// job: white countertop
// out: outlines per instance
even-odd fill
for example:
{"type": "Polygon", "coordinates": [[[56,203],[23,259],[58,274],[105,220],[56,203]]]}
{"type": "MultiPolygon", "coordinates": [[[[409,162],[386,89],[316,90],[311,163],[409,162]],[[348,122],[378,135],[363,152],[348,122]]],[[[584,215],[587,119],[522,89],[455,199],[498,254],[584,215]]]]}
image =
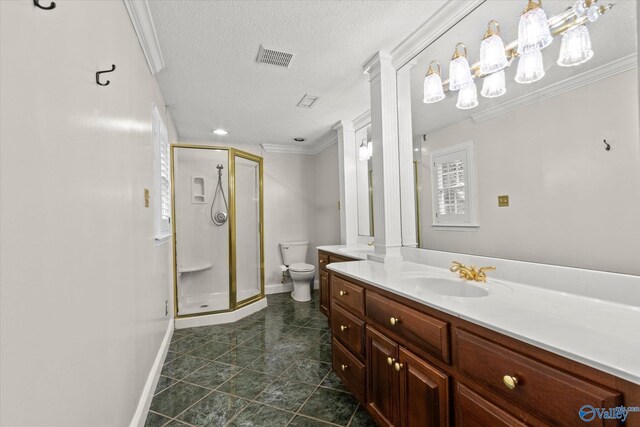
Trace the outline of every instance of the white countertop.
{"type": "Polygon", "coordinates": [[[320,246],[316,249],[323,251],[362,260],[366,260],[368,254],[372,254],[374,250],[373,246],[363,245],[332,245],[328,246],[320,246]]]}
{"type": "Polygon", "coordinates": [[[490,293],[486,297],[474,298],[444,296],[430,291],[424,286],[403,279],[426,276],[437,278],[456,278],[454,274],[443,268],[409,262],[386,264],[370,261],[355,261],[329,264],[328,269],[402,296],[457,317],[625,379],[636,384],[640,384],[640,307],[622,304],[500,280],[488,280],[487,284],[468,283],[482,287],[490,293]]]}

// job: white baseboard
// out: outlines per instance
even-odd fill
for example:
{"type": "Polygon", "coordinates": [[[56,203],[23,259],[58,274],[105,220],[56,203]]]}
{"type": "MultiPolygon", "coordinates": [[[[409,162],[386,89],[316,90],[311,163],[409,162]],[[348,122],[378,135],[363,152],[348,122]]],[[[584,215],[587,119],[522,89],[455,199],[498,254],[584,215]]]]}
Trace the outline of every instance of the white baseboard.
{"type": "Polygon", "coordinates": [[[262,299],[231,312],[197,316],[192,317],[175,319],[175,329],[181,329],[202,326],[206,326],[234,322],[259,311],[267,307],[267,298],[262,298],[262,299]]]}
{"type": "Polygon", "coordinates": [[[166,332],[149,374],[132,420],[129,427],[144,427],[145,422],[153,397],[153,393],[157,385],[165,358],[169,348],[174,329],[174,321],[171,319],[168,324],[166,332]]]}
{"type": "Polygon", "coordinates": [[[274,294],[288,292],[292,292],[293,290],[293,284],[289,282],[288,282],[284,284],[280,283],[268,284],[265,287],[265,294],[270,295],[270,294],[274,294]]]}

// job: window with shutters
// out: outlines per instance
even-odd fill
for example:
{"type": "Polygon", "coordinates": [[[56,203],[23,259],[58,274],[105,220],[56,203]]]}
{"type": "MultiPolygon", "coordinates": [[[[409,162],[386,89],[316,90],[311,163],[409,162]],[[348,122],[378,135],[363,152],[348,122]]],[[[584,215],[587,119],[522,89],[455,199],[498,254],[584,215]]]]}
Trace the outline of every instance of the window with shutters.
{"type": "Polygon", "coordinates": [[[167,129],[156,106],[153,109],[152,132],[153,136],[155,176],[154,192],[155,206],[155,236],[156,240],[166,240],[171,234],[171,193],[170,170],[170,149],[167,129]]]}
{"type": "Polygon", "coordinates": [[[461,227],[478,228],[477,211],[477,192],[475,178],[475,167],[473,149],[473,142],[467,142],[443,149],[431,151],[430,162],[432,173],[431,185],[432,189],[433,227],[461,227]]]}

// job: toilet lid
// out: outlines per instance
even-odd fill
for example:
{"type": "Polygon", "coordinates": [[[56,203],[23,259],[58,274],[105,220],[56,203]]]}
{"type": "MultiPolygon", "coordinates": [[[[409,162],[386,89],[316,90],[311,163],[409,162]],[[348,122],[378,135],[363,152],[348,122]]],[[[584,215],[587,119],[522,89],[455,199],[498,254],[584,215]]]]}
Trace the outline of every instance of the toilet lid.
{"type": "Polygon", "coordinates": [[[289,270],[293,271],[302,272],[307,272],[312,271],[315,269],[314,265],[303,263],[294,263],[296,264],[292,264],[289,266],[289,270]]]}

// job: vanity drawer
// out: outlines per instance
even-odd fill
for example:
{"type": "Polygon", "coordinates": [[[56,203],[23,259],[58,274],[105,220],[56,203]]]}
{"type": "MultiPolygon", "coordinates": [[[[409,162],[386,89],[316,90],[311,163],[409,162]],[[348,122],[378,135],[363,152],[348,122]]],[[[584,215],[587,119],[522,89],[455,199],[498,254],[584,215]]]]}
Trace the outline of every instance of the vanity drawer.
{"type": "Polygon", "coordinates": [[[321,270],[326,271],[327,269],[327,264],[329,264],[329,255],[325,253],[319,253],[319,266],[321,270]]]}
{"type": "MultiPolygon", "coordinates": [[[[513,403],[540,417],[549,421],[552,425],[572,426],[585,424],[579,417],[579,409],[586,404],[597,408],[606,408],[618,406],[621,402],[620,393],[603,388],[577,378],[557,369],[515,352],[485,339],[456,328],[456,358],[459,371],[490,387],[513,403]],[[518,382],[513,384],[513,378],[518,382]]],[[[592,421],[593,425],[618,425],[614,423],[609,424],[597,418],[592,421]]]]}
{"type": "Polygon", "coordinates": [[[355,354],[364,355],[363,348],[364,350],[364,332],[365,322],[352,315],[338,305],[334,305],[331,315],[331,325],[333,336],[338,338],[345,346],[355,354]]]}
{"type": "Polygon", "coordinates": [[[338,377],[343,381],[348,388],[360,402],[366,402],[365,395],[366,386],[365,365],[356,358],[334,338],[332,355],[333,369],[338,377]]]}
{"type": "Polygon", "coordinates": [[[456,423],[457,426],[472,427],[484,427],[488,426],[497,427],[526,427],[527,425],[517,419],[461,384],[457,384],[455,393],[456,423]]]}
{"type": "Polygon", "coordinates": [[[347,262],[354,261],[354,259],[348,257],[344,257],[333,254],[329,254],[329,263],[347,262]]]}
{"type": "Polygon", "coordinates": [[[362,287],[346,281],[336,276],[332,276],[331,287],[332,298],[334,302],[337,302],[346,308],[350,309],[357,314],[364,315],[364,290],[362,287]]]}
{"type": "Polygon", "coordinates": [[[449,349],[449,325],[445,322],[371,292],[366,293],[366,307],[367,317],[409,342],[419,347],[448,364],[450,360],[449,349]]]}

